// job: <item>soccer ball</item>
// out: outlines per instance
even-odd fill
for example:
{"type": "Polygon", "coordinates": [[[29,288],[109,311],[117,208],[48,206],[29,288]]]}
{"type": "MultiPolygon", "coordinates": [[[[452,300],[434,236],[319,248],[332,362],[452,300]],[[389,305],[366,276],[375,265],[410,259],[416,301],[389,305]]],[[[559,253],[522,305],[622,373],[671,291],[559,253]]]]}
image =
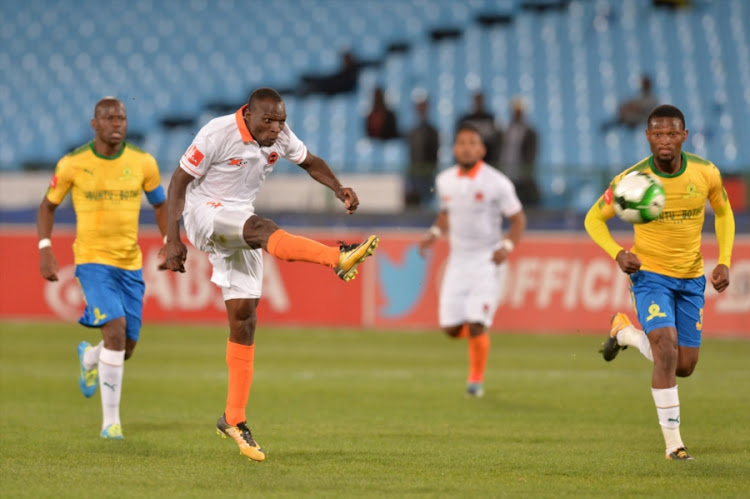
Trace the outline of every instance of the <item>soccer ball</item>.
{"type": "Polygon", "coordinates": [[[661,214],[665,204],[665,194],[660,180],[655,176],[643,171],[634,171],[627,174],[614,188],[614,206],[616,214],[623,220],[632,224],[641,224],[653,221],[661,214]]]}

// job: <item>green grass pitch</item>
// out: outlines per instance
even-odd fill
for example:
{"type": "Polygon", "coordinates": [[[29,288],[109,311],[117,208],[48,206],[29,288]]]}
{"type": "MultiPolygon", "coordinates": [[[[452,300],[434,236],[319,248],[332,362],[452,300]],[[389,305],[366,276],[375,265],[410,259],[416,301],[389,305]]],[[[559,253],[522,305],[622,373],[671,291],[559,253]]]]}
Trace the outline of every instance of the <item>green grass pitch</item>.
{"type": "Polygon", "coordinates": [[[588,336],[494,335],[483,399],[464,399],[463,392],[467,366],[465,341],[451,341],[436,332],[422,333],[258,328],[255,375],[248,413],[251,430],[268,454],[265,463],[253,463],[241,456],[234,443],[217,437],[213,426],[223,410],[226,386],[225,327],[145,326],[135,356],[126,363],[122,412],[125,441],[100,440],[100,395],[85,400],[78,390],[76,346],[81,339],[97,342],[99,332],[64,323],[0,323],[0,409],[0,489],[3,497],[285,497],[440,496],[444,497],[593,496],[706,497],[746,496],[750,490],[750,363],[750,341],[705,339],[695,375],[679,383],[682,408],[682,434],[695,462],[667,462],[650,392],[650,363],[630,348],[608,365],[595,351],[603,338],[588,336]]]}

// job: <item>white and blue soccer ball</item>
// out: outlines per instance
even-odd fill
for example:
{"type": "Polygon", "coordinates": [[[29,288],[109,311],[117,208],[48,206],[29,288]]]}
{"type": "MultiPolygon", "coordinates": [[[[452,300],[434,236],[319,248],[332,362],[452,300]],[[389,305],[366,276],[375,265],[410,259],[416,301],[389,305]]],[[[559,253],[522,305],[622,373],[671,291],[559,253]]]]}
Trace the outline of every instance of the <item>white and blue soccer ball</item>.
{"type": "Polygon", "coordinates": [[[615,211],[618,217],[631,224],[641,224],[650,222],[659,217],[665,205],[665,193],[660,180],[656,176],[644,171],[634,171],[629,173],[616,184],[613,190],[615,211]]]}

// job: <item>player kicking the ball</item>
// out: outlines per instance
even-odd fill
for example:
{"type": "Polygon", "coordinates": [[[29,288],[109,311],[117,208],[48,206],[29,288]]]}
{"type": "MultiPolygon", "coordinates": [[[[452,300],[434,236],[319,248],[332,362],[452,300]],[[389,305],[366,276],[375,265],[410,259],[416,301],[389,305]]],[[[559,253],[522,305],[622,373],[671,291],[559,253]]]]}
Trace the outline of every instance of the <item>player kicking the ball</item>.
{"type": "Polygon", "coordinates": [[[487,329],[491,326],[499,298],[500,286],[503,281],[508,256],[518,244],[526,227],[526,218],[512,182],[506,176],[483,161],[486,150],[479,133],[472,125],[464,124],[457,129],[454,145],[454,154],[458,164],[438,174],[436,188],[441,211],[425,239],[420,244],[420,252],[423,256],[442,234],[449,234],[450,253],[440,292],[439,324],[446,334],[454,338],[468,337],[469,374],[465,395],[472,397],[482,397],[484,393],[483,381],[490,345],[487,329]],[[510,219],[510,229],[507,239],[502,236],[502,217],[510,219]]]}
{"type": "Polygon", "coordinates": [[[172,177],[169,188],[166,269],[183,272],[187,250],[180,237],[180,220],[183,216],[187,237],[194,246],[207,253],[213,268],[211,281],[221,288],[229,320],[229,337],[226,349],[226,361],[229,373],[227,402],[224,413],[218,420],[217,431],[224,437],[230,437],[238,444],[242,454],[253,460],[263,461],[266,455],[247,427],[245,412],[253,378],[255,346],[256,309],[260,298],[263,272],[262,250],[281,260],[310,262],[328,266],[344,281],[354,279],[357,265],[372,254],[379,240],[374,234],[359,244],[330,247],[309,239],[287,233],[270,220],[256,215],[253,204],[266,176],[270,174],[279,158],[285,158],[305,169],[312,178],[331,189],[352,215],[360,203],[352,188],[343,187],[325,161],[309,152],[287,125],[285,105],[280,95],[273,89],[261,88],[252,93],[247,104],[234,114],[214,119],[202,128],[184,155],[172,177]]]}
{"type": "Polygon", "coordinates": [[[719,249],[719,260],[711,275],[711,285],[721,293],[729,286],[729,270],[735,229],[733,213],[718,170],[712,163],[680,149],[688,136],[682,112],[674,106],[664,105],[654,108],[649,117],[646,132],[652,155],[615,177],[610,187],[589,211],[585,220],[585,227],[592,239],[607,252],[630,277],[630,287],[638,319],[644,330],[636,329],[624,313],[618,313],[612,318],[610,334],[601,351],[606,361],[614,360],[620,349],[631,345],[653,362],[652,393],[665,442],[667,459],[692,460],[680,436],[680,406],[676,378],[690,376],[697,365],[703,327],[704,290],[706,282],[700,244],[707,199],[716,214],[715,226],[719,249]],[[618,245],[611,236],[606,224],[614,215],[612,188],[628,173],[635,170],[644,170],[660,177],[665,193],[666,203],[660,218],[650,223],[635,225],[634,247],[629,252],[618,245]]]}

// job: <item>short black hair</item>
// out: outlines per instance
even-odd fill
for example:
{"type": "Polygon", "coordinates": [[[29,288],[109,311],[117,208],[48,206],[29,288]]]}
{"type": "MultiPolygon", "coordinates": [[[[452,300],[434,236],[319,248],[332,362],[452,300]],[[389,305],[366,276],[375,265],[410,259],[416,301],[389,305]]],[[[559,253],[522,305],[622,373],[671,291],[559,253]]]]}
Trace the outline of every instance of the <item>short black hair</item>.
{"type": "Polygon", "coordinates": [[[459,133],[464,131],[468,131],[476,133],[479,137],[483,144],[484,144],[483,138],[478,128],[469,122],[465,121],[460,123],[457,127],[455,134],[454,139],[458,137],[459,133]]]}
{"type": "Polygon", "coordinates": [[[670,118],[676,118],[680,120],[683,126],[683,130],[686,128],[684,116],[680,109],[671,105],[665,104],[658,106],[652,110],[648,118],[648,123],[650,127],[651,118],[659,118],[663,117],[670,118]]]}
{"type": "Polygon", "coordinates": [[[275,90],[271,88],[267,87],[263,87],[257,89],[251,93],[248,102],[248,107],[251,111],[255,103],[259,101],[268,99],[272,100],[276,102],[282,102],[283,100],[280,94],[275,90]]]}
{"type": "Polygon", "coordinates": [[[107,105],[117,104],[124,107],[124,103],[115,97],[111,96],[106,96],[99,100],[96,104],[94,110],[94,117],[95,119],[98,113],[101,108],[107,105]]]}

